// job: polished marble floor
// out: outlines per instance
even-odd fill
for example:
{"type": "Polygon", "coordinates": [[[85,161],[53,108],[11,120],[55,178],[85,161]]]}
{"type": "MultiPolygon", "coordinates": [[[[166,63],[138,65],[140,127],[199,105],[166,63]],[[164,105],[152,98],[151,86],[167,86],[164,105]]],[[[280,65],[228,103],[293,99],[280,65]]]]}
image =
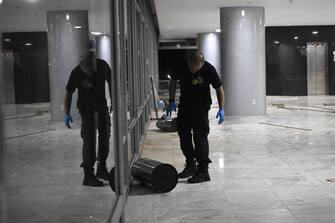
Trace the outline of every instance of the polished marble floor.
{"type": "MultiPolygon", "coordinates": [[[[10,223],[41,223],[49,222],[53,223],[96,222],[106,222],[112,208],[114,195],[107,183],[105,187],[101,188],[92,188],[82,186],[82,181],[83,173],[80,167],[81,155],[80,121],[74,119],[74,127],[70,130],[65,128],[63,122],[50,122],[50,115],[48,111],[49,104],[32,104],[28,105],[8,105],[3,108],[4,142],[6,150],[5,157],[5,174],[7,187],[6,202],[8,213],[8,219],[10,223]]],[[[113,163],[109,159],[109,167],[113,163]]]]}
{"type": "MultiPolygon", "coordinates": [[[[213,107],[211,113],[210,156],[213,162],[210,168],[212,181],[195,185],[188,184],[181,180],[172,192],[165,194],[154,194],[149,190],[134,185],[129,197],[126,212],[127,223],[255,223],[335,223],[335,183],[327,182],[328,178],[335,177],[335,97],[327,96],[318,97],[267,97],[267,116],[239,117],[227,117],[224,125],[217,125],[215,118],[217,108],[213,107]]],[[[3,122],[5,126],[5,136],[6,154],[5,161],[7,188],[7,205],[10,222],[18,223],[41,222],[105,222],[108,217],[115,197],[108,185],[102,188],[90,188],[82,186],[82,170],[79,166],[81,159],[81,140],[79,132],[79,121],[75,120],[74,128],[69,130],[64,127],[62,122],[49,122],[48,104],[33,104],[35,105],[7,106],[3,109],[3,122]]],[[[184,159],[179,147],[179,141],[176,133],[164,133],[157,129],[152,121],[143,149],[142,156],[173,164],[179,170],[183,169],[184,159]]],[[[111,157],[108,166],[113,166],[111,157]]]]}
{"type": "MultiPolygon", "coordinates": [[[[316,96],[312,97],[267,97],[267,116],[239,117],[227,117],[224,125],[218,126],[215,119],[217,109],[215,105],[210,114],[211,133],[209,137],[210,143],[210,156],[213,162],[209,169],[212,181],[200,184],[191,185],[180,179],[177,186],[172,192],[165,194],[157,194],[136,192],[129,197],[126,211],[128,223],[302,223],[335,223],[335,183],[326,182],[329,177],[335,177],[335,97],[327,96],[316,96]]],[[[184,159],[179,147],[179,141],[176,133],[163,133],[152,124],[143,149],[142,156],[173,164],[179,170],[183,169],[184,159]]]]}

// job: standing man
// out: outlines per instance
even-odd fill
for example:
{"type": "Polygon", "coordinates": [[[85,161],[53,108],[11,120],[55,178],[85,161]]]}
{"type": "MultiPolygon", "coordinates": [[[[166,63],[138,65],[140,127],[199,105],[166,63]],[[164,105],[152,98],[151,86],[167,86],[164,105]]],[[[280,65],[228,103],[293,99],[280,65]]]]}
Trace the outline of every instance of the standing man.
{"type": "Polygon", "coordinates": [[[173,72],[169,87],[169,91],[170,95],[169,104],[167,108],[167,115],[171,116],[172,111],[176,111],[175,97],[177,80],[180,80],[180,101],[178,109],[178,116],[177,120],[178,128],[178,134],[180,138],[180,143],[181,149],[186,159],[186,164],[184,170],[179,174],[179,178],[189,178],[188,183],[197,183],[210,181],[208,170],[208,166],[211,161],[209,158],[209,147],[208,143],[209,125],[208,113],[212,102],[210,92],[210,84],[216,90],[219,108],[216,118],[219,118],[219,125],[224,121],[224,92],[220,78],[216,70],[211,64],[204,60],[204,56],[199,51],[190,53],[187,57],[187,60],[173,72]],[[192,130],[193,132],[193,143],[192,140],[192,130]]]}
{"type": "Polygon", "coordinates": [[[107,63],[100,59],[94,60],[91,55],[85,55],[80,58],[79,65],[73,69],[67,84],[64,105],[65,115],[64,119],[65,125],[69,128],[71,128],[70,123],[74,122],[70,114],[72,97],[73,92],[78,88],[78,96],[77,107],[81,116],[82,121],[81,126],[81,136],[83,140],[82,155],[82,162],[81,166],[84,170],[84,176],[83,185],[98,187],[103,186],[103,182],[97,179],[98,178],[108,181],[108,172],[106,166],[106,162],[109,151],[110,125],[110,117],[105,96],[105,80],[107,80],[109,87],[109,91],[111,88],[111,71],[107,63]],[[98,140],[98,153],[97,160],[98,162],[96,175],[94,175],[94,167],[96,160],[96,127],[99,133],[98,140]]]}

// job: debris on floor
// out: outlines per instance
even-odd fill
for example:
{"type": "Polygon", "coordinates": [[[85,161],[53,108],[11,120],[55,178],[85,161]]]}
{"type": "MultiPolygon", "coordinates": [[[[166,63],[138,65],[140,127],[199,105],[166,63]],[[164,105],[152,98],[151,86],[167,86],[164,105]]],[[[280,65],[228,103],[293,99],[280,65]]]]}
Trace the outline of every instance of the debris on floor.
{"type": "Polygon", "coordinates": [[[285,105],[283,104],[279,104],[273,103],[272,106],[274,107],[281,108],[285,108],[285,105]]]}
{"type": "Polygon", "coordinates": [[[262,125],[267,125],[277,127],[292,129],[299,130],[308,131],[312,131],[312,129],[302,128],[289,126],[276,124],[262,122],[258,123],[262,125]]]}
{"type": "Polygon", "coordinates": [[[329,182],[331,182],[335,183],[335,177],[334,178],[330,178],[326,180],[329,182]]]}
{"type": "Polygon", "coordinates": [[[171,132],[176,132],[177,130],[177,118],[172,118],[165,115],[163,115],[160,120],[156,122],[156,126],[160,129],[164,131],[171,132]]]}

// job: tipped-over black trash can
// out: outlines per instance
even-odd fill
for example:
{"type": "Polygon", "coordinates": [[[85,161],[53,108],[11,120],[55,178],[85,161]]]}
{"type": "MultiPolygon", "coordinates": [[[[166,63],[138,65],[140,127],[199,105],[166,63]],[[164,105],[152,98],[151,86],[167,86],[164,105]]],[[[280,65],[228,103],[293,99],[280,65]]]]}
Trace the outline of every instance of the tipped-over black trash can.
{"type": "MultiPolygon", "coordinates": [[[[177,184],[178,180],[178,174],[176,169],[172,165],[163,163],[153,160],[145,158],[142,158],[135,161],[131,169],[131,174],[133,178],[142,184],[150,188],[156,192],[160,193],[164,193],[169,192],[173,190],[177,184]]],[[[110,185],[114,191],[115,190],[114,183],[114,167],[110,174],[110,185]]]]}
{"type": "Polygon", "coordinates": [[[178,180],[178,174],[176,169],[172,165],[163,163],[153,160],[145,158],[141,158],[134,163],[131,169],[131,173],[133,178],[143,184],[151,188],[157,192],[169,192],[173,190],[177,184],[178,180]]]}

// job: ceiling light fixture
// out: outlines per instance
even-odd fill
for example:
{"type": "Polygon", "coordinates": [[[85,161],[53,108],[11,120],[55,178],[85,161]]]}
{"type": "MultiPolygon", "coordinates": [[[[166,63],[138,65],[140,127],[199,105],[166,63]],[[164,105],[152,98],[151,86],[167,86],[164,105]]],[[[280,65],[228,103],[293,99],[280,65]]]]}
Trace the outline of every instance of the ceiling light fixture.
{"type": "Polygon", "coordinates": [[[3,2],[3,0],[0,0],[0,4],[4,3],[3,2]]]}
{"type": "Polygon", "coordinates": [[[244,8],[241,12],[242,17],[245,17],[245,11],[244,8]]]}
{"type": "Polygon", "coordinates": [[[70,18],[69,14],[66,14],[66,20],[69,21],[70,19],[70,18]]]}
{"type": "Polygon", "coordinates": [[[275,39],[274,44],[280,44],[280,42],[276,40],[275,39]]]}
{"type": "Polygon", "coordinates": [[[300,38],[297,36],[295,36],[294,39],[297,40],[300,38]]]}
{"type": "Polygon", "coordinates": [[[92,35],[101,35],[103,33],[99,32],[91,32],[92,35]]]}
{"type": "Polygon", "coordinates": [[[74,26],[75,29],[79,29],[83,28],[83,26],[74,26]]]}
{"type": "Polygon", "coordinates": [[[313,35],[317,35],[318,33],[318,31],[313,31],[313,33],[312,31],[313,35]]]}
{"type": "Polygon", "coordinates": [[[32,43],[25,43],[25,46],[32,46],[32,43]]]}
{"type": "MultiPolygon", "coordinates": [[[[8,38],[7,38],[3,40],[6,42],[10,42],[12,40],[8,38]]],[[[1,1],[2,0],[0,0],[0,1],[1,1]]]]}
{"type": "Polygon", "coordinates": [[[221,32],[221,29],[216,29],[216,32],[219,33],[221,32]]]}

